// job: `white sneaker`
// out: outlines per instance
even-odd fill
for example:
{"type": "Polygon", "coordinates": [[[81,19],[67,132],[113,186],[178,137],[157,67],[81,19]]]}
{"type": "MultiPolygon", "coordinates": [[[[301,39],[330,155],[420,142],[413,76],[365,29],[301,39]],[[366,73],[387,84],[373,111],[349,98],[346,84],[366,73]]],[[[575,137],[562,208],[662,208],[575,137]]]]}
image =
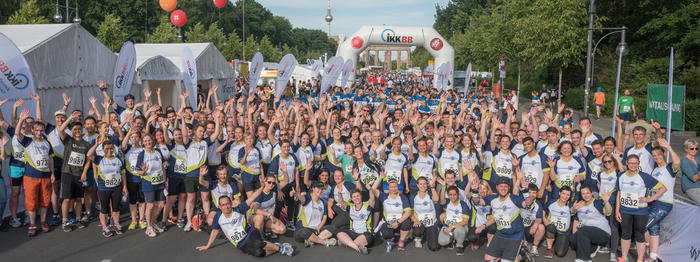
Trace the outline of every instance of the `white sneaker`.
{"type": "Polygon", "coordinates": [[[536,257],[539,256],[538,251],[538,250],[537,246],[533,245],[530,247],[530,251],[531,255],[536,257]]]}
{"type": "Polygon", "coordinates": [[[188,221],[184,228],[183,227],[183,231],[188,232],[192,230],[192,224],[188,219],[188,221]]]}
{"type": "Polygon", "coordinates": [[[596,246],[596,247],[593,252],[592,252],[590,256],[591,258],[595,257],[600,250],[601,247],[600,246],[596,246]]]}
{"type": "Polygon", "coordinates": [[[422,248],[422,241],[421,243],[422,239],[417,237],[414,239],[415,243],[415,248],[422,248]]]}
{"type": "Polygon", "coordinates": [[[329,246],[336,246],[337,242],[338,241],[334,238],[330,238],[325,241],[326,243],[327,248],[329,246]]]}

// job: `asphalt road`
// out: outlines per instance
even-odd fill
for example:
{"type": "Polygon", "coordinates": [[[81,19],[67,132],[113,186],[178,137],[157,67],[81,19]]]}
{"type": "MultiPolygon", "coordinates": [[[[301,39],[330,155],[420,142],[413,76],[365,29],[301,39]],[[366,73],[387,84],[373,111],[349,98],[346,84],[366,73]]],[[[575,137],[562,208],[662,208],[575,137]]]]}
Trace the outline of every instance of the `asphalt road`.
{"type": "MultiPolygon", "coordinates": [[[[97,222],[92,222],[87,228],[74,230],[68,233],[64,232],[58,227],[53,227],[49,233],[40,233],[34,238],[27,237],[27,227],[11,228],[5,232],[0,232],[0,257],[2,261],[127,261],[131,262],[140,261],[156,262],[161,261],[268,261],[331,261],[335,262],[352,261],[384,261],[391,260],[404,261],[483,261],[485,246],[473,252],[467,248],[465,256],[457,257],[454,250],[442,249],[433,253],[425,248],[416,250],[410,242],[406,251],[400,252],[395,250],[387,254],[383,243],[370,248],[370,255],[363,256],[346,247],[330,247],[316,246],[309,248],[303,248],[303,244],[294,243],[290,233],[280,237],[280,242],[290,242],[295,248],[294,257],[275,255],[265,258],[256,258],[243,254],[226,240],[217,239],[212,247],[205,251],[197,251],[195,247],[206,243],[209,235],[205,232],[185,232],[173,225],[168,226],[169,230],[154,238],[148,238],[142,230],[128,231],[121,235],[108,238],[103,237],[97,222]]],[[[545,259],[541,255],[536,261],[573,261],[576,253],[570,249],[567,256],[562,258],[545,259]]],[[[608,261],[608,254],[598,254],[593,261],[608,261]]],[[[124,225],[128,215],[122,214],[122,225],[124,225]]],[[[540,254],[544,255],[544,248],[540,246],[540,254]]]]}

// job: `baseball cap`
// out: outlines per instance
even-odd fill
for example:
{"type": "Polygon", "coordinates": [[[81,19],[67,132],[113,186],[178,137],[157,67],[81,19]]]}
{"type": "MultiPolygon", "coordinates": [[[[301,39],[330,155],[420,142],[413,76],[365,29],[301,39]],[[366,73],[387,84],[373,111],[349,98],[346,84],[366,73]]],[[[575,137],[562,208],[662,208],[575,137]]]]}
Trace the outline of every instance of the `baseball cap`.
{"type": "Polygon", "coordinates": [[[505,184],[511,185],[510,184],[510,179],[509,179],[506,177],[498,177],[495,182],[496,185],[505,184]]]}
{"type": "Polygon", "coordinates": [[[541,124],[538,129],[540,133],[546,132],[549,127],[545,124],[541,124]]]}
{"type": "Polygon", "coordinates": [[[128,94],[124,96],[124,101],[126,101],[130,99],[132,99],[132,100],[136,98],[131,94],[128,94]]]}
{"type": "Polygon", "coordinates": [[[57,110],[56,112],[55,110],[54,116],[62,115],[66,116],[66,112],[63,110],[57,110]]]}
{"type": "Polygon", "coordinates": [[[316,181],[312,183],[311,187],[314,188],[323,188],[323,184],[321,182],[317,181],[316,181]]]}

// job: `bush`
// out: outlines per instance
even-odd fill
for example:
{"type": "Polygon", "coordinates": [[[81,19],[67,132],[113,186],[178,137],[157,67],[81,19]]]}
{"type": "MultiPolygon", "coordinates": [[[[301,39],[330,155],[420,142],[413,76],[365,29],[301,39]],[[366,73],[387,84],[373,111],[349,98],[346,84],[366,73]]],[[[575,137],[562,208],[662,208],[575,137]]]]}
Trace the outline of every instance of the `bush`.
{"type": "Polygon", "coordinates": [[[690,131],[696,131],[700,130],[700,110],[697,109],[700,108],[700,99],[694,99],[690,100],[686,99],[685,108],[685,130],[690,131]]]}
{"type": "MultiPolygon", "coordinates": [[[[579,111],[583,110],[584,106],[584,103],[585,89],[581,87],[575,87],[577,88],[572,88],[567,90],[565,94],[565,96],[562,102],[572,109],[579,111]]],[[[591,103],[589,106],[593,106],[591,103]]]]}

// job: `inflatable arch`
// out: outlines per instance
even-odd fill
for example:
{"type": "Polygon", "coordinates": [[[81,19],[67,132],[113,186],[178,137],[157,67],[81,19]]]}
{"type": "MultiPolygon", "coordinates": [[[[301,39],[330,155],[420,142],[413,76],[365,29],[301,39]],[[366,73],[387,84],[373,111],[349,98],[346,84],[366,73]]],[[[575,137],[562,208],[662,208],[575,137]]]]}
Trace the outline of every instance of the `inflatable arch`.
{"type": "MultiPolygon", "coordinates": [[[[338,46],[336,56],[341,56],[345,60],[350,59],[357,65],[358,55],[371,45],[387,45],[422,46],[435,58],[435,76],[433,82],[433,86],[437,86],[437,69],[443,64],[449,62],[450,67],[449,74],[449,80],[447,89],[451,89],[453,85],[454,59],[454,49],[436,30],[431,27],[384,26],[363,26],[338,46]]],[[[351,74],[350,81],[354,80],[354,74],[351,74]]]]}

